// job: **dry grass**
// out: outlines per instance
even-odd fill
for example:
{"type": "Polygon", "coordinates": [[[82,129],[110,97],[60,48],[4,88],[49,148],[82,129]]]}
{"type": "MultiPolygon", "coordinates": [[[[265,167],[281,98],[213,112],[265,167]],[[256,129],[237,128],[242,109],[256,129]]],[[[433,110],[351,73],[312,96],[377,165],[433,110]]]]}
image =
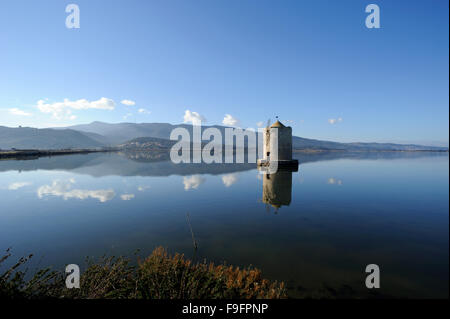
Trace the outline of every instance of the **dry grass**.
{"type": "MultiPolygon", "coordinates": [[[[283,283],[272,282],[263,278],[260,270],[251,267],[243,269],[236,267],[224,265],[215,265],[211,263],[193,263],[180,254],[170,255],[163,247],[157,247],[151,255],[143,260],[138,260],[137,266],[131,266],[130,260],[122,257],[103,257],[98,262],[88,261],[87,269],[80,276],[80,289],[65,289],[65,274],[61,272],[53,272],[48,269],[39,270],[29,281],[24,280],[25,272],[19,271],[19,267],[27,262],[29,258],[24,258],[0,275],[0,297],[17,298],[45,298],[96,299],[112,298],[133,299],[175,299],[238,298],[242,299],[261,298],[267,299],[288,297],[283,283]]],[[[0,259],[0,264],[10,256],[9,249],[6,255],[0,259]]]]}

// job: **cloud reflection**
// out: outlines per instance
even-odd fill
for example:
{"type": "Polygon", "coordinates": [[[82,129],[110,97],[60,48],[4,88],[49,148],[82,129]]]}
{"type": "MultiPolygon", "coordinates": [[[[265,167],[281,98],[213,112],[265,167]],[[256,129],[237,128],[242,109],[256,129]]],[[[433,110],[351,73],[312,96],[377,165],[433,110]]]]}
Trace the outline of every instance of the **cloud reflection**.
{"type": "Polygon", "coordinates": [[[119,197],[123,200],[130,200],[134,198],[136,196],[133,194],[123,194],[119,197]]]}
{"type": "Polygon", "coordinates": [[[333,178],[334,177],[330,177],[327,182],[327,184],[336,185],[340,185],[344,184],[342,182],[342,180],[333,178]]]}
{"type": "Polygon", "coordinates": [[[17,190],[23,187],[28,186],[32,184],[31,182],[17,182],[9,184],[8,189],[11,190],[17,190]]]}
{"type": "Polygon", "coordinates": [[[238,174],[234,173],[232,174],[227,174],[222,176],[222,180],[223,184],[227,187],[229,187],[236,183],[238,180],[238,174]]]}
{"type": "Polygon", "coordinates": [[[113,189],[100,189],[96,190],[78,189],[72,189],[72,186],[75,182],[74,178],[70,180],[66,181],[57,180],[53,181],[51,185],[44,185],[38,188],[37,193],[38,197],[42,198],[50,195],[64,198],[64,200],[74,198],[83,200],[89,198],[93,198],[98,200],[101,202],[105,202],[110,200],[115,197],[115,193],[113,189]]]}
{"type": "Polygon", "coordinates": [[[193,176],[185,177],[183,179],[184,188],[186,191],[192,189],[196,189],[202,184],[206,181],[206,179],[200,175],[191,175],[193,176]]]}

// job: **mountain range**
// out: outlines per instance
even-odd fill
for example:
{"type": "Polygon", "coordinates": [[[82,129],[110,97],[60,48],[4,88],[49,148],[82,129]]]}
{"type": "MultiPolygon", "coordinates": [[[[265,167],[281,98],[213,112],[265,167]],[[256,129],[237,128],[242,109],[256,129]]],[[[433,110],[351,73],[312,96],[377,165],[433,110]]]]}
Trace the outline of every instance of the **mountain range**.
{"type": "MultiPolygon", "coordinates": [[[[96,121],[89,124],[76,125],[62,128],[49,128],[41,129],[25,127],[19,127],[15,128],[0,126],[0,149],[50,149],[115,147],[119,146],[127,148],[131,146],[147,147],[167,148],[174,144],[169,139],[171,131],[178,127],[183,127],[192,133],[192,126],[188,124],[173,125],[168,123],[108,123],[96,121]]],[[[376,143],[343,143],[311,139],[293,136],[293,148],[297,150],[329,150],[352,151],[448,151],[448,147],[427,146],[411,144],[376,143]]],[[[224,137],[225,126],[203,126],[202,128],[214,127],[220,130],[224,137]]]]}
{"type": "Polygon", "coordinates": [[[6,150],[15,148],[18,149],[53,149],[76,148],[96,148],[103,147],[104,143],[100,142],[101,137],[96,134],[67,129],[58,130],[52,129],[41,129],[26,127],[11,128],[9,127],[0,126],[0,149],[6,150]]]}

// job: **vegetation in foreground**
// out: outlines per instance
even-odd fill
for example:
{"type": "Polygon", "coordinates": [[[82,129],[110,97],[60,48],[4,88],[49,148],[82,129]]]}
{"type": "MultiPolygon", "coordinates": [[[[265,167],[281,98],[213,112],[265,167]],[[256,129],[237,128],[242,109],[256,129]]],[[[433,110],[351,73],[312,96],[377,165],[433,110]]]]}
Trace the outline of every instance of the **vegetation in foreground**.
{"type": "MultiPolygon", "coordinates": [[[[170,255],[163,247],[157,247],[150,256],[137,262],[137,266],[132,266],[129,259],[121,257],[103,257],[98,263],[88,260],[87,269],[80,275],[80,289],[67,289],[65,283],[65,272],[52,271],[48,268],[37,271],[31,279],[25,280],[26,271],[19,270],[33,255],[22,258],[14,265],[0,275],[0,298],[26,298],[30,299],[49,298],[88,299],[118,298],[125,299],[174,299],[235,298],[247,299],[256,298],[286,298],[287,294],[284,283],[272,282],[262,278],[261,271],[251,267],[244,269],[226,265],[215,265],[211,263],[194,263],[180,254],[170,255]]],[[[4,256],[0,260],[0,265],[11,256],[9,248],[4,256]]]]}

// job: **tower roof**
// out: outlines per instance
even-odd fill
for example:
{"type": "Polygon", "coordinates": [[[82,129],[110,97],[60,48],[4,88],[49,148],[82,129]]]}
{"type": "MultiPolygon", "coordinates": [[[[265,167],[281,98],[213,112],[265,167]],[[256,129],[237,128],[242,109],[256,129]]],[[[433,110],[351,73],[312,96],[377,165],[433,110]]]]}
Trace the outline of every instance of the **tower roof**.
{"type": "Polygon", "coordinates": [[[271,128],[276,128],[285,127],[285,125],[284,125],[278,120],[273,124],[272,123],[271,128]]]}

